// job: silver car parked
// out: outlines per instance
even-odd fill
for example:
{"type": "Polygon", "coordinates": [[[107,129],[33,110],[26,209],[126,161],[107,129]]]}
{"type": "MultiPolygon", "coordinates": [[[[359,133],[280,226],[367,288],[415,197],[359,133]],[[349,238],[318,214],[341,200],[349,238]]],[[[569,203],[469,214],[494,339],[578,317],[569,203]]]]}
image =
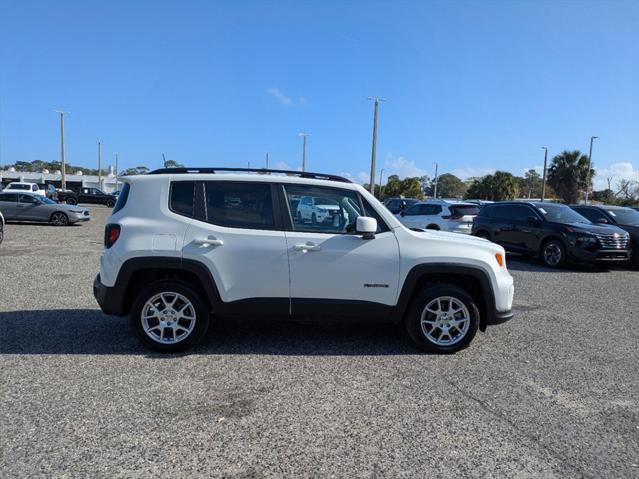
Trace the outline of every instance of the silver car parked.
{"type": "Polygon", "coordinates": [[[23,193],[3,191],[0,194],[0,209],[6,221],[46,222],[58,226],[64,226],[76,223],[90,220],[89,209],[73,205],[59,204],[43,196],[30,193],[23,193]]]}

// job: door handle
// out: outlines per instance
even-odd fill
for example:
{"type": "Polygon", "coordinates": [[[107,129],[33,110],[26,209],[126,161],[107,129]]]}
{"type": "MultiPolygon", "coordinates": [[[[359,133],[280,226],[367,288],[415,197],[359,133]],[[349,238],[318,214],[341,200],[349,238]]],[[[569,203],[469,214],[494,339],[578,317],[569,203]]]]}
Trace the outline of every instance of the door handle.
{"type": "Polygon", "coordinates": [[[197,238],[193,240],[194,243],[199,245],[214,246],[221,246],[224,244],[223,240],[218,239],[213,236],[209,236],[206,238],[197,238]]]}
{"type": "Polygon", "coordinates": [[[320,251],[321,247],[310,242],[308,242],[304,244],[295,245],[294,248],[295,250],[300,251],[306,252],[309,251],[320,251]]]}

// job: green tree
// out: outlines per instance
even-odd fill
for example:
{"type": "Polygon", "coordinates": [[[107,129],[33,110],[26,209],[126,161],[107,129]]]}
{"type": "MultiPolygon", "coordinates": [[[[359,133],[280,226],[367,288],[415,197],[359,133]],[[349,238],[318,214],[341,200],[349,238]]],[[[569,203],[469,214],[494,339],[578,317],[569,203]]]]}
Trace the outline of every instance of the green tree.
{"type": "Polygon", "coordinates": [[[508,172],[498,171],[493,175],[487,175],[481,178],[474,180],[466,193],[466,198],[471,199],[479,199],[497,201],[516,198],[518,187],[518,181],[516,177],[508,172]]]}
{"type": "Polygon", "coordinates": [[[542,183],[543,181],[541,175],[533,169],[528,169],[530,170],[526,171],[523,178],[517,177],[519,191],[521,196],[528,198],[540,198],[542,190],[542,183]]]}
{"type": "Polygon", "coordinates": [[[397,197],[416,198],[421,199],[423,198],[422,185],[419,178],[416,177],[406,178],[401,181],[398,175],[390,175],[387,180],[387,182],[383,189],[383,198],[397,197]]]}
{"type": "Polygon", "coordinates": [[[149,168],[145,166],[136,166],[138,167],[130,168],[123,170],[120,174],[120,176],[124,176],[139,175],[145,174],[149,172],[149,168]]]}
{"type": "Polygon", "coordinates": [[[547,179],[548,183],[559,197],[567,204],[577,203],[581,192],[590,186],[590,181],[594,173],[594,169],[588,170],[588,156],[583,154],[578,150],[570,151],[566,150],[554,157],[548,171],[548,175],[547,179]]]}
{"type": "Polygon", "coordinates": [[[166,160],[164,163],[164,167],[167,168],[182,168],[185,166],[175,160],[169,159],[171,160],[166,160]]]}
{"type": "MultiPolygon", "coordinates": [[[[459,198],[463,197],[467,189],[467,185],[456,176],[449,173],[441,174],[437,179],[437,196],[441,198],[459,198]]],[[[434,194],[434,179],[431,188],[429,189],[429,193],[434,194]]]]}

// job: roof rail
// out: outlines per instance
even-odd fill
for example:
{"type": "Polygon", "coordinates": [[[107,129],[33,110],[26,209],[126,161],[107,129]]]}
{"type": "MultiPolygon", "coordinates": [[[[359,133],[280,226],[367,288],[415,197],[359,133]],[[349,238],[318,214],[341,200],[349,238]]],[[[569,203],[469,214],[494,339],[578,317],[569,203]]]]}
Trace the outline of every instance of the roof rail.
{"type": "Polygon", "coordinates": [[[252,173],[269,174],[273,173],[282,174],[303,178],[327,180],[348,183],[352,183],[352,181],[346,178],[337,175],[299,171],[259,168],[243,168],[221,167],[212,167],[196,168],[179,167],[175,168],[161,168],[148,172],[149,175],[160,174],[215,174],[219,172],[233,172],[252,173]]]}

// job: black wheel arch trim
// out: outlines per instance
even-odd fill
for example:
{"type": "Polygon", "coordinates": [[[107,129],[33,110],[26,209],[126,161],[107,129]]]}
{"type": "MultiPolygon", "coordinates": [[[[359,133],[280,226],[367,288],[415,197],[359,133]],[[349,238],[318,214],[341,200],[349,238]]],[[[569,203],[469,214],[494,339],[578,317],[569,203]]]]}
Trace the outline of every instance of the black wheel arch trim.
{"type": "Polygon", "coordinates": [[[512,317],[512,312],[498,312],[496,308],[494,290],[488,273],[478,266],[462,265],[446,263],[428,263],[414,266],[408,273],[402,287],[394,314],[394,321],[402,321],[413,298],[418,284],[425,276],[446,274],[472,278],[479,283],[481,297],[474,300],[481,300],[482,304],[478,304],[481,313],[480,322],[480,329],[484,331],[487,325],[500,323],[506,321],[512,317]]]}

